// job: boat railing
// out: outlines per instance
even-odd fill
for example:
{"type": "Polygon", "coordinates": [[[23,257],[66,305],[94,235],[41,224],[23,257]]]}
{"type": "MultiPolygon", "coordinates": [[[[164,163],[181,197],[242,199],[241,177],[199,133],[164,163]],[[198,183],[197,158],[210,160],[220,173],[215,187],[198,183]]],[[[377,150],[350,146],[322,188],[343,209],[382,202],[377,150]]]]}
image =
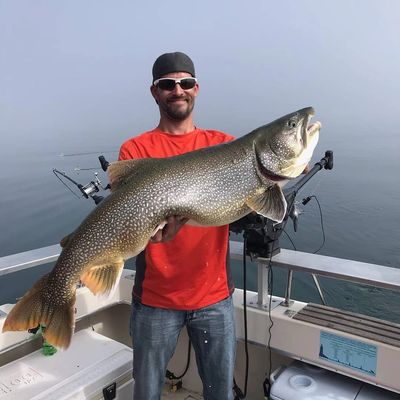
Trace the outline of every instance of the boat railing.
{"type": "MultiPolygon", "coordinates": [[[[391,290],[400,291],[400,269],[396,268],[327,256],[307,253],[284,249],[270,260],[259,258],[255,260],[258,267],[258,304],[262,305],[267,303],[268,292],[267,287],[267,274],[269,265],[286,269],[288,273],[285,304],[289,305],[293,271],[299,271],[360,284],[364,284],[391,290]]],[[[0,258],[0,277],[12,273],[56,261],[62,248],[57,244],[20,253],[6,256],[0,258]]],[[[235,241],[230,241],[230,254],[232,259],[240,260],[243,256],[243,243],[235,241]]]]}
{"type": "MultiPolygon", "coordinates": [[[[287,278],[286,291],[284,305],[289,306],[291,292],[293,271],[311,273],[313,277],[317,276],[321,276],[343,280],[349,282],[368,285],[385,289],[400,291],[400,269],[386,266],[339,258],[290,250],[286,249],[281,249],[281,251],[270,259],[257,258],[255,261],[258,267],[258,299],[257,303],[259,306],[266,305],[268,296],[267,283],[268,266],[278,267],[287,269],[287,278]]],[[[243,243],[230,241],[231,257],[235,259],[242,259],[243,255],[243,243]]],[[[318,280],[314,279],[319,292],[320,290],[318,280]]]]}
{"type": "Polygon", "coordinates": [[[31,250],[19,253],[1,257],[0,260],[0,277],[8,274],[31,268],[49,263],[56,261],[61,251],[61,246],[57,244],[49,246],[31,250]]]}

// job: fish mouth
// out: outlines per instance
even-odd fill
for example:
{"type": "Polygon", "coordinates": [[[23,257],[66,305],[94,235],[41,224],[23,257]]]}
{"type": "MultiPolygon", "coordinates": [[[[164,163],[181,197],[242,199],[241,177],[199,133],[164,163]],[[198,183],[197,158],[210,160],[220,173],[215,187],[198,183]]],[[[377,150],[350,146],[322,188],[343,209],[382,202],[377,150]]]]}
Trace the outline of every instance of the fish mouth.
{"type": "Polygon", "coordinates": [[[307,148],[309,141],[309,139],[313,137],[315,133],[319,131],[321,127],[321,123],[318,121],[311,123],[310,122],[311,119],[314,115],[314,111],[315,110],[311,109],[313,111],[308,113],[307,119],[302,130],[301,136],[301,140],[304,147],[305,148],[307,148]]]}
{"type": "Polygon", "coordinates": [[[318,139],[318,135],[322,125],[320,121],[312,122],[314,123],[309,123],[310,120],[312,116],[309,116],[307,123],[303,132],[301,140],[303,145],[303,149],[307,154],[308,148],[310,145],[313,149],[315,147],[316,143],[315,143],[318,139]]]}
{"type": "Polygon", "coordinates": [[[312,123],[307,126],[307,133],[308,135],[312,135],[316,132],[320,130],[322,126],[320,121],[315,121],[317,122],[312,123]]]}

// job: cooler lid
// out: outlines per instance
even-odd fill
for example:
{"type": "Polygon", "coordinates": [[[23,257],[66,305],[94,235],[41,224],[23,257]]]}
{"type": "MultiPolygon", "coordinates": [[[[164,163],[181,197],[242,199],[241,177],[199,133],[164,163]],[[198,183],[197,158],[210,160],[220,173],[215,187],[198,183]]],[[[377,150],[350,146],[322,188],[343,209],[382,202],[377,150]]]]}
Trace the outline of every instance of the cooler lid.
{"type": "Polygon", "coordinates": [[[131,348],[95,332],[91,330],[83,330],[74,334],[70,347],[64,351],[60,350],[52,356],[44,356],[39,350],[4,366],[0,368],[0,400],[51,400],[84,399],[89,398],[90,394],[100,391],[109,383],[132,371],[132,363],[133,353],[131,348]]]}
{"type": "Polygon", "coordinates": [[[332,372],[327,370],[296,361],[286,368],[283,371],[276,379],[271,388],[271,399],[276,400],[355,400],[362,383],[355,380],[332,372]]]}

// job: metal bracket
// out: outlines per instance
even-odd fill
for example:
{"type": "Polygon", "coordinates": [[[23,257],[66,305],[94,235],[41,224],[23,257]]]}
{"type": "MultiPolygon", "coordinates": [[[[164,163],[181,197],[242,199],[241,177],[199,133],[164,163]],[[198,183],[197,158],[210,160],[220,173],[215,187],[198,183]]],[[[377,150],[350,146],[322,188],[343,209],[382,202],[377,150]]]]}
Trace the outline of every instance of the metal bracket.
{"type": "Polygon", "coordinates": [[[256,295],[247,300],[246,303],[248,307],[259,309],[263,311],[273,310],[275,308],[282,302],[282,298],[276,298],[272,297],[271,301],[269,294],[267,297],[267,301],[264,303],[259,303],[259,297],[260,296],[256,295]]]}
{"type": "Polygon", "coordinates": [[[293,318],[293,316],[297,314],[297,311],[291,310],[289,309],[285,311],[284,314],[285,315],[289,317],[289,318],[293,318]]]}
{"type": "Polygon", "coordinates": [[[268,292],[268,271],[266,265],[262,262],[257,262],[258,272],[258,294],[247,300],[246,303],[247,306],[259,309],[265,311],[269,310],[271,305],[271,310],[278,306],[282,301],[280,298],[276,299],[274,297],[270,298],[271,297],[268,292]]]}

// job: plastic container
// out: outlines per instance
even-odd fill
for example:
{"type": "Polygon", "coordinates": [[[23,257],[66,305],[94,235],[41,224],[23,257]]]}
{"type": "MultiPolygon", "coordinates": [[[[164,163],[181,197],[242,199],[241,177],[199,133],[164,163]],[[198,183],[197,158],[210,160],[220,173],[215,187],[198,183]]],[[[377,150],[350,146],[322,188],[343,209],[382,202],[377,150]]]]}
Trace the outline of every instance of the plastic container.
{"type": "Polygon", "coordinates": [[[52,356],[43,356],[41,349],[0,368],[0,400],[67,400],[96,399],[103,398],[103,389],[107,388],[114,391],[113,384],[116,383],[116,400],[132,400],[133,396],[132,361],[133,354],[132,349],[120,343],[89,330],[83,330],[74,335],[70,347],[65,351],[58,351],[52,356]]]}
{"type": "Polygon", "coordinates": [[[356,398],[356,400],[400,400],[400,394],[395,394],[397,393],[390,392],[381,388],[366,384],[364,384],[360,392],[356,398]]]}
{"type": "Polygon", "coordinates": [[[360,390],[362,383],[347,377],[337,374],[333,372],[303,363],[296,361],[288,367],[283,367],[279,368],[271,374],[271,387],[270,398],[273,400],[355,400],[357,395],[360,390]]]}

